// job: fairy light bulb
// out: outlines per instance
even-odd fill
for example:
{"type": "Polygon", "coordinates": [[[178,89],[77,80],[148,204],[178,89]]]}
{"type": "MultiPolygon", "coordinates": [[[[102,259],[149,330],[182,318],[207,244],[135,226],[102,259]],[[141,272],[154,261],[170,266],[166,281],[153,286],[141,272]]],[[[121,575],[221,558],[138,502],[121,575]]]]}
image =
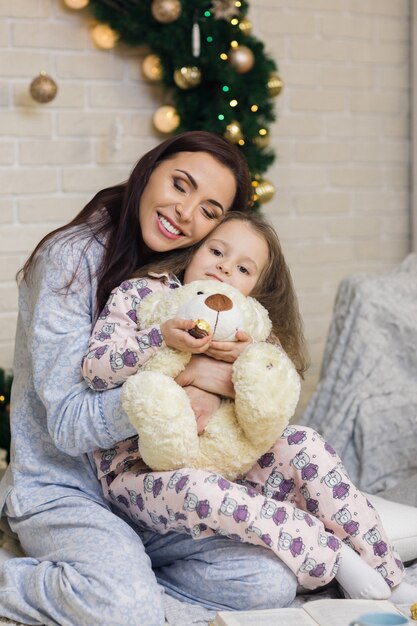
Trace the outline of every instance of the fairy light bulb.
{"type": "Polygon", "coordinates": [[[234,99],[229,102],[230,107],[234,108],[235,107],[238,105],[238,101],[235,99],[234,99]]]}
{"type": "Polygon", "coordinates": [[[250,109],[253,112],[257,112],[259,108],[258,105],[255,104],[251,106],[250,109]]]}
{"type": "Polygon", "coordinates": [[[234,41],[231,41],[230,46],[232,48],[237,48],[239,44],[238,43],[236,40],[232,40],[234,41]]]}

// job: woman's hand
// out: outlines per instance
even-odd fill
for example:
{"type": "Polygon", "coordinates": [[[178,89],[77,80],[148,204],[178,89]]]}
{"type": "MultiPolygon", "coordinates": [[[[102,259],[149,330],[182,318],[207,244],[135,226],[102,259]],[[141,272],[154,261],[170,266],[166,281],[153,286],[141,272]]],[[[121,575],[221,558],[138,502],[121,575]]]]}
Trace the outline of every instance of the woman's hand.
{"type": "Polygon", "coordinates": [[[210,393],[193,386],[186,386],[184,389],[188,396],[196,418],[198,434],[202,434],[204,431],[211,417],[220,406],[221,399],[218,395],[210,393]]]}
{"type": "Polygon", "coordinates": [[[205,353],[212,358],[230,363],[233,363],[253,340],[248,334],[243,331],[237,331],[236,336],[236,341],[232,342],[224,342],[212,341],[205,353]]]}
{"type": "Polygon", "coordinates": [[[187,331],[192,329],[195,325],[195,321],[176,318],[174,318],[161,324],[160,329],[166,345],[179,351],[197,354],[205,352],[208,348],[211,339],[211,335],[198,339],[189,334],[187,331]]]}
{"type": "Polygon", "coordinates": [[[225,397],[234,398],[234,389],[232,381],[232,365],[223,361],[217,361],[205,355],[196,355],[191,357],[190,361],[184,370],[175,379],[177,383],[183,387],[191,385],[211,393],[220,395],[225,397]]]}

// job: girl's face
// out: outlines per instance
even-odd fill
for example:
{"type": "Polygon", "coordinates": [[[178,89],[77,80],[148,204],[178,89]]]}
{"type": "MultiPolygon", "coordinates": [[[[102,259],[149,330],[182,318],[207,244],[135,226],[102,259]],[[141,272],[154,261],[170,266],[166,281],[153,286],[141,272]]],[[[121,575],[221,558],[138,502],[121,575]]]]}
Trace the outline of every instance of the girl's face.
{"type": "Polygon", "coordinates": [[[226,211],[230,208],[236,194],[236,183],[233,173],[209,154],[204,152],[181,152],[159,164],[152,173],[142,195],[139,207],[139,222],[144,242],[151,251],[162,252],[190,246],[205,237],[217,224],[226,211]]]}
{"type": "Polygon", "coordinates": [[[254,230],[249,223],[237,220],[230,220],[219,226],[197,250],[185,272],[184,279],[185,284],[194,280],[214,279],[231,285],[238,289],[245,296],[250,295],[257,283],[263,270],[266,266],[269,257],[268,246],[264,238],[254,230]]]}

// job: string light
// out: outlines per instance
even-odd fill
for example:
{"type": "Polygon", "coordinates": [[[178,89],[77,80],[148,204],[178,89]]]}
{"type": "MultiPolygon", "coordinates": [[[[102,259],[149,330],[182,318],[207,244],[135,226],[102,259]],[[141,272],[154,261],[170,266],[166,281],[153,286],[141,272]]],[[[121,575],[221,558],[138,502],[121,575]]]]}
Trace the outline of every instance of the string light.
{"type": "Polygon", "coordinates": [[[236,40],[233,40],[230,44],[231,48],[237,48],[239,44],[238,43],[236,40]]]}
{"type": "Polygon", "coordinates": [[[211,12],[208,10],[207,9],[204,13],[204,16],[208,18],[209,17],[211,17],[211,12]]]}
{"type": "Polygon", "coordinates": [[[236,107],[238,105],[238,101],[235,99],[234,99],[230,101],[229,104],[232,107],[236,107]]]}
{"type": "Polygon", "coordinates": [[[262,128],[258,131],[259,135],[264,136],[267,134],[267,130],[264,128],[262,128]]]}
{"type": "Polygon", "coordinates": [[[213,37],[211,36],[207,36],[206,40],[208,43],[212,43],[213,41],[213,37]]]}
{"type": "Polygon", "coordinates": [[[257,112],[259,107],[257,107],[259,106],[255,104],[251,106],[250,110],[253,112],[257,112]]]}
{"type": "Polygon", "coordinates": [[[238,8],[240,8],[242,4],[240,0],[236,0],[235,5],[238,8]]]}
{"type": "Polygon", "coordinates": [[[229,87],[226,85],[225,84],[222,88],[222,91],[225,92],[229,92],[229,87]]]}
{"type": "Polygon", "coordinates": [[[245,145],[245,141],[243,139],[239,139],[238,144],[242,146],[245,145]]]}
{"type": "Polygon", "coordinates": [[[233,18],[230,23],[232,23],[230,24],[234,26],[238,25],[239,21],[237,18],[233,18]]]}
{"type": "Polygon", "coordinates": [[[221,53],[220,56],[221,59],[225,61],[228,59],[228,55],[225,53],[221,53]]]}
{"type": "Polygon", "coordinates": [[[4,402],[5,401],[5,397],[6,396],[2,395],[0,397],[0,402],[4,402]]]}
{"type": "Polygon", "coordinates": [[[223,114],[219,114],[218,117],[219,120],[222,121],[226,118],[225,117],[223,114]]]}

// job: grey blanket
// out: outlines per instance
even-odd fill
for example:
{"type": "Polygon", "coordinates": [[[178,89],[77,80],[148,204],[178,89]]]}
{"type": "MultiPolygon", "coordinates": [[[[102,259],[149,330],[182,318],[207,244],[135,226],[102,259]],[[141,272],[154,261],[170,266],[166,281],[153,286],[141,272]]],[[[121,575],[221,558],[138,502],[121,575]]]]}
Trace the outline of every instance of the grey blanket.
{"type": "Polygon", "coordinates": [[[381,276],[355,275],[342,281],[337,294],[334,313],[327,341],[319,384],[301,419],[301,423],[315,428],[337,449],[352,479],[361,489],[370,493],[378,493],[404,485],[401,502],[416,505],[416,494],[411,492],[407,498],[407,484],[410,490],[417,487],[417,255],[410,255],[394,271],[381,276]]]}

